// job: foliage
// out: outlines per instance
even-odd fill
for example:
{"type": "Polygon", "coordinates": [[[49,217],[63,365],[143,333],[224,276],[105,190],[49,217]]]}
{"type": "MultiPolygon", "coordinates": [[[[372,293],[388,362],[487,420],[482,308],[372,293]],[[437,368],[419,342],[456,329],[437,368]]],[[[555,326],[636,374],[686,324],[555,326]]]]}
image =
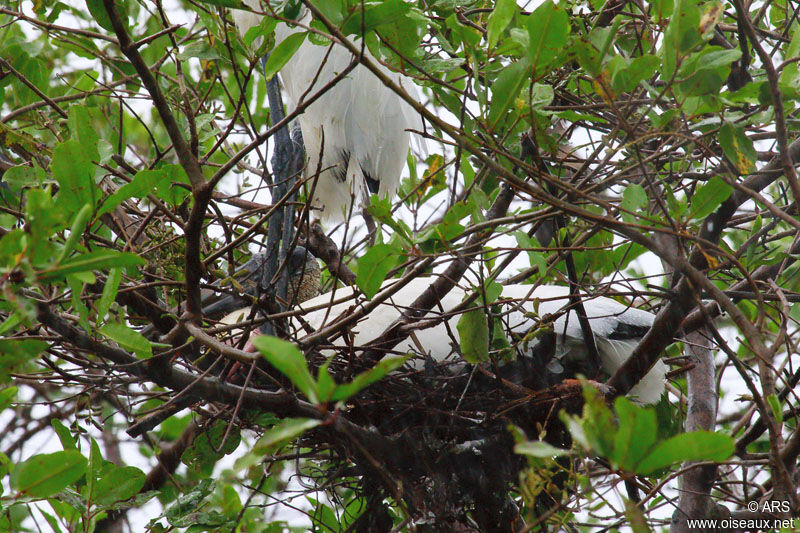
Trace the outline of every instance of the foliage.
{"type": "Polygon", "coordinates": [[[587,400],[582,417],[563,415],[574,442],[593,454],[606,458],[613,467],[640,475],[649,475],[666,467],[689,461],[710,461],[721,462],[729,458],[734,450],[734,442],[732,438],[721,433],[698,431],[676,435],[663,439],[658,438],[657,416],[654,409],[638,407],[625,397],[618,397],[615,402],[615,409],[613,413],[597,395],[594,389],[586,388],[587,400]]]}
{"type": "MultiPolygon", "coordinates": [[[[125,518],[133,531],[280,531],[310,523],[319,531],[409,528],[425,519],[434,527],[478,530],[495,520],[506,528],[614,527],[628,520],[637,531],[666,528],[674,509],[714,508],[725,516],[742,516],[748,500],[791,502],[780,516],[799,515],[797,397],[800,306],[798,182],[794,161],[800,160],[800,29],[790,1],[756,3],[683,0],[517,3],[512,0],[359,2],[344,0],[274,2],[271,13],[290,20],[313,5],[315,16],[306,29],[277,44],[273,17],[242,37],[233,29],[228,8],[243,5],[237,0],[203,0],[167,7],[151,0],[9,1],[0,6],[0,418],[1,531],[100,531],[125,518]],[[280,333],[253,340],[263,361],[214,340],[230,331],[187,311],[200,289],[218,285],[252,254],[247,244],[266,241],[272,200],[263,172],[274,145],[263,77],[278,72],[305,41],[326,47],[332,41],[354,41],[386,67],[414,78],[424,103],[426,150],[413,150],[396,199],[372,198],[367,209],[378,229],[368,232],[357,217],[328,231],[337,254],[367,299],[380,294],[384,280],[443,271],[455,264],[477,295],[458,309],[459,350],[468,363],[484,363],[467,377],[405,364],[406,354],[361,364],[355,353],[327,356],[323,346],[342,331],[280,333]],[[515,383],[499,369],[548,333],[546,324],[522,338],[506,338],[496,307],[500,280],[564,282],[660,313],[658,325],[636,352],[637,361],[584,400],[567,385],[515,383]],[[604,403],[663,354],[674,356],[673,391],[654,408],[641,408],[618,396],[611,411],[604,403]],[[286,479],[301,477],[308,492],[294,502],[286,479]],[[510,190],[514,201],[497,212],[510,190]],[[703,489],[677,491],[680,483],[703,489]]],[[[419,317],[410,312],[374,340],[412,336],[419,317]]],[[[310,248],[312,228],[299,216],[295,224],[310,248]]],[[[344,277],[328,260],[327,286],[344,277]]]]}

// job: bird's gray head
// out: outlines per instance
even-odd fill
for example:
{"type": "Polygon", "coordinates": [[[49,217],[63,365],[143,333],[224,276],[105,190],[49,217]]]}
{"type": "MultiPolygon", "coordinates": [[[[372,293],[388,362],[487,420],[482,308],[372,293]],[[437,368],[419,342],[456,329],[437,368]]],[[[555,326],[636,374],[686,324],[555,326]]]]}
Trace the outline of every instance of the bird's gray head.
{"type": "Polygon", "coordinates": [[[290,305],[304,302],[320,294],[321,282],[321,270],[317,259],[309,252],[304,248],[299,246],[294,249],[288,262],[289,276],[289,288],[287,296],[290,305]]]}
{"type": "MultiPolygon", "coordinates": [[[[252,256],[245,264],[234,272],[233,278],[240,284],[243,294],[237,295],[227,295],[216,301],[210,298],[204,302],[203,314],[208,317],[228,313],[243,306],[252,304],[266,264],[267,252],[262,252],[252,256]]],[[[289,284],[287,294],[287,301],[290,306],[303,302],[320,294],[321,270],[317,261],[312,254],[303,247],[297,246],[293,251],[285,265],[289,273],[289,284]]]]}
{"type": "MultiPolygon", "coordinates": [[[[297,246],[293,250],[286,263],[286,268],[289,274],[289,286],[286,300],[291,304],[301,303],[320,294],[321,271],[317,260],[308,250],[301,246],[297,246]]],[[[246,294],[255,297],[257,284],[262,278],[263,270],[266,266],[267,252],[262,252],[255,255],[233,275],[241,284],[246,294]]],[[[262,292],[265,287],[261,286],[262,292]]]]}

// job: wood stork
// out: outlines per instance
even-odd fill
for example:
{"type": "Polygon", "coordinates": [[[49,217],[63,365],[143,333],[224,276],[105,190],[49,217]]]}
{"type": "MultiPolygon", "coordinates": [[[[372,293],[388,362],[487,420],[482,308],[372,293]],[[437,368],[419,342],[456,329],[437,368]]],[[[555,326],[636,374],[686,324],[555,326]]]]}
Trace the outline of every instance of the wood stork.
{"type": "MultiPolygon", "coordinates": [[[[320,210],[323,220],[338,220],[350,213],[354,200],[367,194],[392,195],[399,184],[409,147],[410,130],[422,130],[421,119],[405,101],[387,87],[365,67],[359,64],[345,77],[329,88],[298,117],[307,155],[306,175],[314,179],[319,168],[313,203],[320,210]]],[[[306,39],[280,72],[285,91],[295,106],[324,88],[352,62],[354,56],[341,45],[319,46],[306,39]]],[[[261,22],[263,9],[259,0],[243,0],[254,11],[232,10],[233,21],[242,35],[261,22]]],[[[364,53],[379,66],[383,73],[411,94],[417,92],[409,79],[382,66],[368,53],[364,53]]],[[[280,42],[303,29],[297,26],[291,28],[280,22],[275,29],[276,42],[280,42]]],[[[312,19],[307,11],[300,22],[305,25],[312,19]]]]}
{"type": "MultiPolygon", "coordinates": [[[[569,288],[562,286],[546,285],[537,287],[517,284],[504,286],[500,297],[502,321],[507,332],[524,336],[541,323],[538,318],[555,317],[552,323],[556,339],[556,356],[563,361],[587,358],[588,354],[576,313],[569,309],[569,288]]],[[[583,297],[583,303],[593,334],[604,371],[610,374],[621,366],[653,323],[654,315],[605,297],[583,297]]],[[[440,316],[446,318],[429,327],[419,330],[394,348],[394,352],[405,353],[412,352],[422,357],[410,360],[412,367],[418,368],[426,356],[438,362],[462,360],[458,354],[459,336],[457,325],[459,314],[451,313],[469,292],[456,286],[441,301],[438,307],[428,313],[424,318],[428,319],[440,316]]],[[[392,324],[431,284],[430,278],[418,278],[411,281],[391,297],[380,304],[349,329],[349,335],[330,339],[334,347],[351,350],[367,344],[392,324]]],[[[292,322],[301,338],[309,326],[316,330],[359,308],[367,300],[353,287],[345,287],[316,297],[300,304],[297,308],[308,311],[292,322]]],[[[641,381],[630,391],[629,396],[640,404],[657,403],[665,388],[666,365],[660,360],[641,381]]],[[[246,312],[227,317],[222,322],[233,324],[246,318],[246,312]]],[[[537,348],[534,340],[527,348],[532,351],[537,348]]],[[[385,288],[398,280],[391,280],[383,284],[385,288]]]]}

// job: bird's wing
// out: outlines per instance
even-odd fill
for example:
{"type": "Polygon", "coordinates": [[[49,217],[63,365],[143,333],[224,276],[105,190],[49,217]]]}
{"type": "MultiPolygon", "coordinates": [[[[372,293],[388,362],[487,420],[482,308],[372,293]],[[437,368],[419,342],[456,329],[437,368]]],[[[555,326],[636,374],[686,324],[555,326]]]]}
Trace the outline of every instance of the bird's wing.
{"type": "MultiPolygon", "coordinates": [[[[348,329],[352,334],[353,347],[361,347],[376,339],[406,311],[416,298],[430,286],[430,278],[418,278],[411,281],[393,296],[384,301],[348,329]]],[[[315,330],[330,324],[345,314],[353,312],[366,302],[363,295],[353,296],[357,291],[352,287],[337,289],[333,294],[326,293],[297,306],[302,309],[322,308],[307,312],[293,320],[293,325],[302,337],[302,322],[304,321],[315,330]]],[[[433,327],[415,332],[416,341],[408,338],[393,349],[403,354],[408,351],[419,352],[417,342],[436,359],[444,359],[451,351],[451,338],[444,334],[442,327],[433,327]]],[[[425,318],[433,318],[439,315],[442,309],[449,310],[456,306],[463,297],[464,291],[457,287],[448,293],[438,307],[428,313],[425,318]]],[[[340,336],[333,344],[339,346],[345,346],[346,342],[340,336]]],[[[450,319],[450,327],[454,330],[458,316],[450,319]]],[[[398,280],[388,280],[381,288],[387,288],[398,280]]]]}
{"type": "MultiPolygon", "coordinates": [[[[608,298],[587,299],[585,305],[606,372],[614,372],[627,358],[653,320],[653,315],[624,305],[608,298]]],[[[426,319],[443,317],[447,318],[427,328],[415,331],[413,338],[406,339],[393,349],[397,352],[424,352],[437,361],[445,360],[455,353],[459,343],[457,324],[460,315],[449,313],[462,302],[468,291],[456,286],[426,315],[426,319]]],[[[503,321],[509,331],[524,334],[539,323],[532,315],[535,300],[539,301],[538,316],[557,313],[569,304],[567,287],[543,286],[532,291],[533,285],[510,285],[503,288],[503,321]]],[[[374,340],[400,317],[420,294],[430,286],[431,278],[416,278],[349,328],[353,347],[361,347],[374,340]]],[[[357,292],[352,286],[336,290],[333,295],[326,293],[300,305],[304,309],[322,308],[305,313],[301,319],[316,330],[352,312],[366,302],[363,295],[354,296],[357,292]],[[328,309],[327,304],[333,301],[338,301],[328,309]]],[[[629,394],[641,403],[656,403],[663,393],[666,366],[660,361],[629,394]]],[[[556,319],[554,326],[563,346],[569,349],[582,347],[582,337],[575,313],[570,311],[569,316],[556,319]],[[575,328],[568,322],[567,318],[576,323],[575,328]]],[[[340,337],[334,341],[334,345],[343,347],[349,343],[340,337]]],[[[397,280],[388,280],[381,288],[386,288],[397,280]]],[[[300,327],[301,322],[294,318],[295,327],[300,327]]]]}
{"type": "MultiPolygon", "coordinates": [[[[637,309],[606,297],[591,297],[581,293],[581,298],[594,335],[615,339],[624,339],[642,337],[652,324],[654,317],[651,313],[637,309]]],[[[538,313],[541,318],[549,314],[557,317],[553,324],[557,334],[582,341],[583,336],[575,310],[569,308],[569,288],[565,286],[544,285],[534,288],[528,285],[512,285],[503,288],[503,296],[520,302],[529,312],[534,310],[534,302],[538,302],[538,313]]]]}
{"type": "MultiPolygon", "coordinates": [[[[538,302],[538,316],[543,317],[549,314],[558,316],[554,323],[555,332],[569,342],[582,343],[582,335],[575,311],[563,314],[563,309],[569,305],[568,288],[559,286],[542,286],[535,289],[528,285],[510,285],[503,288],[502,296],[504,303],[503,316],[509,330],[523,335],[539,323],[534,317],[534,302],[538,302]]],[[[585,307],[595,337],[608,341],[603,345],[613,355],[612,362],[624,360],[652,323],[653,315],[624,305],[611,299],[601,297],[586,300],[585,307]]],[[[397,319],[419,295],[430,286],[430,278],[419,278],[414,280],[363,318],[353,329],[356,333],[355,344],[362,344],[372,340],[397,319]]],[[[354,288],[337,289],[335,299],[348,298],[345,302],[303,315],[307,322],[315,328],[331,322],[343,313],[364,302],[363,296],[353,299],[354,288]]],[[[439,326],[417,332],[418,340],[434,355],[439,352],[448,352],[451,339],[443,338],[443,328],[439,326]]],[[[442,300],[439,306],[430,311],[426,317],[430,318],[442,313],[447,313],[460,304],[466,294],[463,288],[455,287],[442,300]]],[[[327,293],[305,303],[301,307],[306,309],[331,302],[331,295],[327,293]]],[[[448,317],[448,326],[454,330],[459,316],[448,317]]],[[[384,288],[396,281],[390,280],[384,284],[384,288]]]]}

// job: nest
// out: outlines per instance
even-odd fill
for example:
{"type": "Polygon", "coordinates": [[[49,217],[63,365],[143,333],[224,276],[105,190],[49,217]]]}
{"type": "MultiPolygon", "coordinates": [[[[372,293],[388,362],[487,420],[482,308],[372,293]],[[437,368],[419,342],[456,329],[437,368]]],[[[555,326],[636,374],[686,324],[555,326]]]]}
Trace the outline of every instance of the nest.
{"type": "MultiPolygon", "coordinates": [[[[386,500],[400,500],[418,527],[430,527],[432,531],[514,531],[521,523],[518,509],[508,494],[519,482],[520,472],[526,465],[526,458],[514,453],[514,436],[509,426],[520,429],[530,439],[540,438],[557,447],[569,447],[570,438],[559,418],[559,412],[579,413],[583,404],[582,383],[570,378],[578,374],[595,376],[589,363],[578,361],[555,365],[555,336],[551,332],[532,345],[517,343],[516,360],[502,364],[492,361],[478,366],[429,361],[419,370],[405,366],[358,393],[333,417],[340,416],[359,432],[343,431],[333,421],[305,434],[299,444],[317,457],[322,450],[328,451],[324,464],[310,476],[317,487],[335,487],[347,483],[367,504],[355,525],[355,531],[390,531],[393,521],[386,500]],[[553,368],[564,370],[555,375],[553,368]]],[[[314,373],[325,362],[337,383],[345,383],[370,366],[359,358],[357,350],[325,345],[307,355],[314,373]]],[[[287,379],[265,364],[263,373],[247,386],[274,390],[291,387],[287,379]]],[[[604,394],[611,392],[598,382],[593,384],[604,394]]]]}
{"type": "MultiPolygon", "coordinates": [[[[583,404],[582,384],[578,381],[547,371],[550,354],[522,358],[499,367],[489,364],[474,366],[428,363],[423,370],[403,369],[386,377],[349,400],[343,415],[350,422],[368,431],[368,435],[346,437],[325,427],[306,434],[301,443],[304,448],[317,449],[324,447],[334,450],[328,468],[322,470],[316,482],[323,487],[342,481],[343,474],[361,481],[353,488],[368,504],[356,524],[356,531],[389,531],[393,526],[386,499],[400,497],[411,516],[418,517],[417,527],[430,527],[430,531],[514,531],[520,524],[519,510],[507,494],[519,481],[519,473],[527,465],[524,457],[514,453],[514,437],[508,426],[513,425],[531,438],[541,437],[557,447],[569,447],[570,438],[559,418],[560,410],[579,414],[583,404]],[[401,495],[388,487],[401,487],[401,495]],[[433,521],[426,526],[426,517],[433,521]]],[[[603,393],[610,393],[602,384],[593,383],[603,393]]]]}

